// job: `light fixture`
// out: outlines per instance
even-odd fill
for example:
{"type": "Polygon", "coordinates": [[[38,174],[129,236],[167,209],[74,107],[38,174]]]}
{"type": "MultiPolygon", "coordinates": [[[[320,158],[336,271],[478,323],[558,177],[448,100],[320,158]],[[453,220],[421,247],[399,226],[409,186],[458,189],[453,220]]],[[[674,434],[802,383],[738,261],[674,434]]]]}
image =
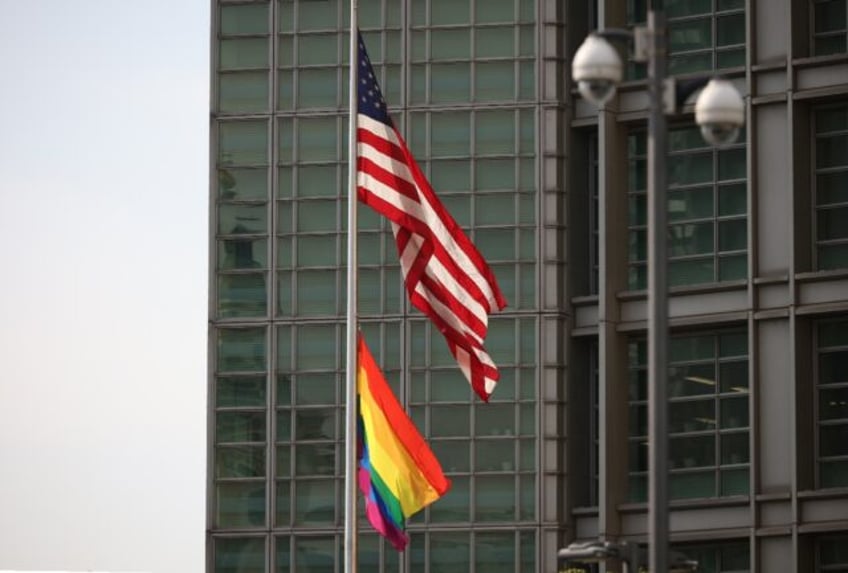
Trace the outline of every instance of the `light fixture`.
{"type": "Polygon", "coordinates": [[[710,143],[717,146],[727,145],[735,141],[744,122],[744,103],[740,95],[731,82],[720,78],[712,78],[696,99],[695,112],[696,123],[701,127],[702,136],[710,143]]]}

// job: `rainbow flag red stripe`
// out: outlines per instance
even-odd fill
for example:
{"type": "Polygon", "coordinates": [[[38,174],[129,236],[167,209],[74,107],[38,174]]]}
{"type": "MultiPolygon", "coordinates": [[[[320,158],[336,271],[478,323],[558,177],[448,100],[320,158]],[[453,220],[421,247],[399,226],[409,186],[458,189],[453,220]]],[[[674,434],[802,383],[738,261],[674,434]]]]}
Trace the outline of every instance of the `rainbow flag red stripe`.
{"type": "Polygon", "coordinates": [[[358,395],[359,463],[359,487],[366,499],[366,514],[373,527],[401,552],[406,546],[409,540],[405,532],[405,520],[439,498],[448,491],[450,484],[433,453],[394,395],[367,347],[361,334],[358,338],[357,389],[358,395]]]}

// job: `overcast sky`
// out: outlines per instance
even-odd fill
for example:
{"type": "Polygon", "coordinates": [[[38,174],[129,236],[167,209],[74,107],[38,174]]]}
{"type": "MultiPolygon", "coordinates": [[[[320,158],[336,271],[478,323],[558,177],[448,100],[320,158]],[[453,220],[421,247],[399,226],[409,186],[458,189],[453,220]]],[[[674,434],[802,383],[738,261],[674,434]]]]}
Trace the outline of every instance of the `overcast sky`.
{"type": "Polygon", "coordinates": [[[205,460],[209,0],[0,0],[0,569],[147,571],[153,573],[199,572],[203,568],[205,460]]]}

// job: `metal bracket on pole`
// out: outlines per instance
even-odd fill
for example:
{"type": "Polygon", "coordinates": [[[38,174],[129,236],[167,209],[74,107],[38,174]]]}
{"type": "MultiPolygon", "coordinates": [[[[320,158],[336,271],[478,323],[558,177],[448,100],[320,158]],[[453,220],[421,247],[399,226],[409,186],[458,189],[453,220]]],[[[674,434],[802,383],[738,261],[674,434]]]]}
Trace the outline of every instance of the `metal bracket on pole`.
{"type": "Polygon", "coordinates": [[[649,29],[645,26],[637,26],[633,28],[633,61],[641,63],[647,62],[649,58],[649,29]]]}

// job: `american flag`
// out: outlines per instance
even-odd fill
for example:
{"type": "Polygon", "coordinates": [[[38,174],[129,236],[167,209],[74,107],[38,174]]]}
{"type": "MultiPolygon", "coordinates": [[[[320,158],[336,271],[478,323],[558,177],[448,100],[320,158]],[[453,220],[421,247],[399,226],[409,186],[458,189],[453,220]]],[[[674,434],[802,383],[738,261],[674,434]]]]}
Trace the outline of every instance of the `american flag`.
{"type": "Polygon", "coordinates": [[[504,308],[506,303],[493,274],[480,253],[440,202],[393,124],[360,35],[359,42],[357,133],[357,184],[358,198],[391,221],[406,287],[412,304],[427,316],[445,337],[450,350],[472,387],[483,400],[488,400],[499,378],[498,369],[483,346],[488,327],[488,313],[504,308]]]}

